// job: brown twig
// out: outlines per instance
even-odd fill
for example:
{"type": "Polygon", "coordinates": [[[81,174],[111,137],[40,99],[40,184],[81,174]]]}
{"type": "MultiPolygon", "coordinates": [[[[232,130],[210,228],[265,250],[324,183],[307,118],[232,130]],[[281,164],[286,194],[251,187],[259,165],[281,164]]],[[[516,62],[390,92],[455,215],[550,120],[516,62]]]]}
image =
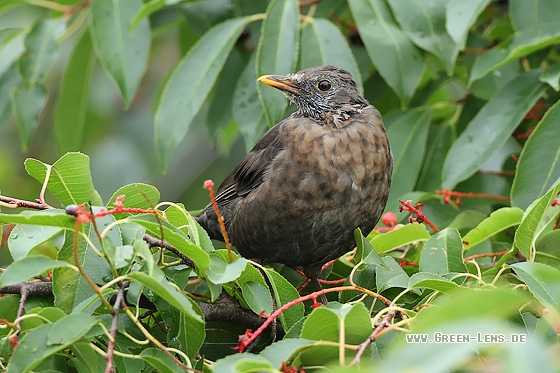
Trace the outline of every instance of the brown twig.
{"type": "Polygon", "coordinates": [[[387,314],[375,328],[374,330],[367,340],[361,343],[359,346],[356,354],[350,365],[354,365],[360,362],[361,357],[369,345],[375,341],[383,330],[391,325],[390,322],[395,317],[396,313],[395,311],[389,311],[387,314]]]}
{"type": "Polygon", "coordinates": [[[39,210],[43,210],[52,209],[53,207],[45,203],[38,200],[35,202],[28,201],[0,195],[0,205],[5,207],[12,208],[25,207],[39,210]]]}
{"type": "Polygon", "coordinates": [[[452,201],[452,197],[456,197],[455,198],[454,204],[459,206],[462,198],[480,198],[491,199],[509,202],[510,198],[506,196],[495,195],[482,193],[464,192],[451,191],[447,189],[442,190],[435,190],[435,193],[443,196],[443,202],[447,204],[452,201]]]}
{"type": "Polygon", "coordinates": [[[504,250],[506,251],[491,253],[487,253],[477,254],[467,257],[464,258],[463,261],[469,261],[477,258],[488,257],[493,257],[505,255],[510,251],[508,250],[504,250]]]}
{"type": "Polygon", "coordinates": [[[219,207],[215,198],[214,189],[214,182],[211,180],[206,180],[204,183],[204,188],[209,190],[210,198],[217,217],[225,244],[228,254],[230,262],[233,262],[233,257],[231,249],[231,244],[225,225],[225,221],[223,216],[220,211],[219,207]]]}
{"type": "Polygon", "coordinates": [[[148,244],[151,247],[160,247],[172,252],[179,257],[184,264],[194,269],[196,268],[194,261],[182,253],[177,249],[168,243],[158,238],[152,236],[146,233],[143,238],[148,244]]]}
{"type": "Polygon", "coordinates": [[[407,211],[411,212],[414,216],[411,215],[409,218],[410,223],[416,222],[421,223],[425,223],[432,228],[435,233],[439,232],[439,229],[423,214],[422,209],[423,203],[418,203],[414,206],[411,205],[412,201],[410,200],[405,201],[399,200],[400,205],[399,207],[399,211],[407,211]]]}
{"type": "Polygon", "coordinates": [[[107,351],[105,358],[107,362],[105,370],[105,373],[114,373],[113,353],[118,330],[118,317],[121,306],[124,300],[124,285],[119,282],[117,295],[112,309],[112,321],[111,328],[109,331],[110,336],[107,351]]]}

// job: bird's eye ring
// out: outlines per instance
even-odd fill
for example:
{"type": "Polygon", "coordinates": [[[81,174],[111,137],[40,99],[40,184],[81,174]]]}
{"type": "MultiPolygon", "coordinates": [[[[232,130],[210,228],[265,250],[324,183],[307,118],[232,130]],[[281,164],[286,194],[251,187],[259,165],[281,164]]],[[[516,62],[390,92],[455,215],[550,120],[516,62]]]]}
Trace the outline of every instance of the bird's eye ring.
{"type": "Polygon", "coordinates": [[[324,79],[320,81],[319,81],[317,85],[318,89],[324,92],[324,91],[328,91],[332,86],[331,82],[328,80],[324,79]]]}

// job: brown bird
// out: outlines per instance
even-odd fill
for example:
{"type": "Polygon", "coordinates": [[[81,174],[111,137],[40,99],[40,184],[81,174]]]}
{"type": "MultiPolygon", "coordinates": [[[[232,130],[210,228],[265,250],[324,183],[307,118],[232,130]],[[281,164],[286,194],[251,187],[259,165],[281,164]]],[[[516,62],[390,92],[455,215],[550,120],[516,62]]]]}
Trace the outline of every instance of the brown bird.
{"type": "MultiPolygon", "coordinates": [[[[297,111],[271,128],[229,174],[218,189],[216,198],[230,239],[242,256],[263,263],[280,263],[302,270],[313,282],[317,290],[321,290],[318,277],[324,264],[343,255],[355,247],[354,230],[359,227],[364,234],[368,234],[379,220],[387,201],[391,180],[393,160],[386,131],[380,113],[361,96],[350,73],[336,66],[323,66],[303,70],[286,76],[270,75],[261,76],[258,80],[282,91],[297,107],[297,111]]],[[[223,240],[216,214],[211,204],[195,217],[213,239],[223,240]]],[[[326,303],[324,294],[320,299],[326,303]]]]}

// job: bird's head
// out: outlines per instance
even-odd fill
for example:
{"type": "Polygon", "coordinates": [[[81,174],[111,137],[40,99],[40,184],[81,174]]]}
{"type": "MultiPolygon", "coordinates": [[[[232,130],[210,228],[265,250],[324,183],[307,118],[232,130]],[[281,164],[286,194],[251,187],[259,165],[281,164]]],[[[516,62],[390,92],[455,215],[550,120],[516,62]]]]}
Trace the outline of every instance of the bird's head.
{"type": "Polygon", "coordinates": [[[265,75],[258,78],[261,82],[281,90],[298,108],[297,114],[306,117],[312,117],[318,119],[324,118],[327,113],[343,113],[360,109],[368,105],[367,101],[363,98],[357,89],[357,86],[350,73],[343,69],[329,65],[312,68],[308,68],[286,76],[274,75],[265,75]]]}

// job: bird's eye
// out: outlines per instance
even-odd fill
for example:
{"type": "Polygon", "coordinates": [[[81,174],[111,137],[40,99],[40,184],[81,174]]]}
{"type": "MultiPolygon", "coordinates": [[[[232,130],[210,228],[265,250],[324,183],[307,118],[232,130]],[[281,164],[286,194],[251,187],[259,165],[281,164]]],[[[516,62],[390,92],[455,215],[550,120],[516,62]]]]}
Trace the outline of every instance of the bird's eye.
{"type": "Polygon", "coordinates": [[[317,85],[318,89],[322,91],[328,91],[332,86],[331,82],[328,80],[324,79],[324,80],[319,81],[317,85]]]}

